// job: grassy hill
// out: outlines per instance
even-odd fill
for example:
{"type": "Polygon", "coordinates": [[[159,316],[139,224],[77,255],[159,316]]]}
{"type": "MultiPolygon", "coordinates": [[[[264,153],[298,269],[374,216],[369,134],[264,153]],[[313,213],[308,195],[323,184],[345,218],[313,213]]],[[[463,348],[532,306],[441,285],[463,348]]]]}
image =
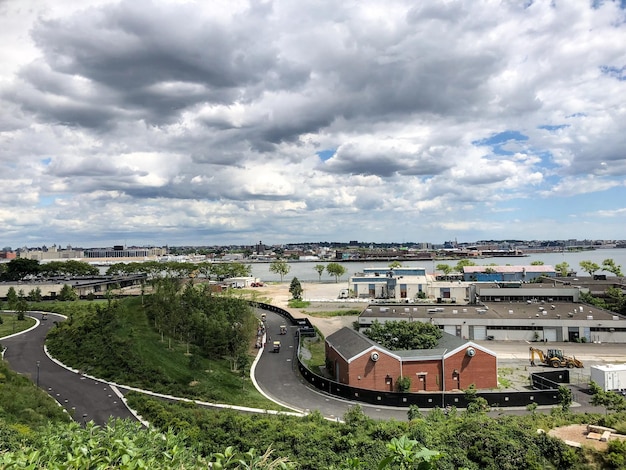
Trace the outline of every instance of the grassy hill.
{"type": "Polygon", "coordinates": [[[95,308],[87,302],[82,303],[83,309],[74,308],[70,317],[49,333],[47,344],[50,352],[65,364],[100,378],[161,393],[205,401],[272,409],[280,408],[259,394],[250,382],[247,369],[233,371],[231,362],[225,357],[204,357],[197,346],[161,334],[150,324],[144,307],[139,298],[127,298],[111,303],[109,312],[102,312],[107,307],[95,308]]]}

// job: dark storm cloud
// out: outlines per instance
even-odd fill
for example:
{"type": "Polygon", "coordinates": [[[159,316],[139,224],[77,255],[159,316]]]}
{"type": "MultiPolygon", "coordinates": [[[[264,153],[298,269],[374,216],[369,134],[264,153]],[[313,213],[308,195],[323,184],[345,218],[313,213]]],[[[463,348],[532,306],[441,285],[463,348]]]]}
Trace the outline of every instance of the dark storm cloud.
{"type": "MultiPolygon", "coordinates": [[[[89,96],[92,106],[115,103],[118,108],[131,110],[133,115],[149,122],[163,123],[177,117],[181,110],[198,103],[229,104],[237,100],[250,100],[268,89],[288,87],[307,79],[308,72],[280,57],[263,27],[263,18],[251,16],[263,14],[263,9],[253,9],[226,23],[204,12],[201,16],[191,5],[169,5],[143,1],[124,1],[116,5],[87,10],[75,16],[40,22],[33,31],[33,36],[47,63],[57,76],[45,83],[39,78],[26,72],[22,75],[34,88],[44,92],[62,92],[63,80],[75,76],[82,77],[108,93],[108,101],[89,96]]],[[[46,115],[53,121],[82,123],[86,116],[55,116],[52,109],[46,109],[44,99],[33,97],[30,109],[36,110],[39,101],[43,110],[38,113],[46,115]]],[[[94,122],[86,120],[84,125],[95,126],[94,122]]]]}
{"type": "Polygon", "coordinates": [[[321,170],[332,173],[337,173],[371,175],[376,175],[387,178],[395,175],[426,176],[439,174],[446,170],[451,164],[445,160],[445,155],[433,155],[426,152],[411,153],[391,147],[385,149],[375,148],[370,148],[366,145],[352,145],[348,144],[341,147],[334,156],[319,166],[321,170]]]}

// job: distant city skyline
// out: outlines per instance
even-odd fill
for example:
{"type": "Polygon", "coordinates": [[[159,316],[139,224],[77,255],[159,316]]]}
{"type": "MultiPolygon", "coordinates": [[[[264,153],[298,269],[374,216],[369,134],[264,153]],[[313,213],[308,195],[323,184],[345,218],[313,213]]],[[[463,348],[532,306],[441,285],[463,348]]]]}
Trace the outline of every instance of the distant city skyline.
{"type": "Polygon", "coordinates": [[[33,250],[38,250],[42,249],[62,252],[64,251],[110,249],[122,250],[136,248],[152,248],[159,249],[168,247],[175,248],[194,248],[203,249],[228,247],[268,250],[279,247],[307,247],[316,246],[320,248],[326,247],[330,248],[371,247],[375,249],[387,247],[394,248],[408,247],[432,250],[451,249],[457,247],[463,249],[473,248],[484,249],[500,249],[528,247],[533,249],[546,248],[603,248],[626,248],[626,240],[592,239],[568,239],[564,240],[491,240],[457,241],[449,240],[439,244],[426,241],[394,242],[375,242],[362,240],[338,241],[318,241],[279,243],[270,243],[258,242],[250,244],[242,244],[206,245],[190,244],[176,245],[172,244],[154,245],[136,245],[116,244],[104,246],[94,246],[82,244],[62,246],[56,243],[27,246],[29,245],[10,246],[0,244],[0,250],[20,251],[24,249],[33,250]]]}
{"type": "Polygon", "coordinates": [[[354,2],[218,0],[207,2],[172,0],[9,0],[0,3],[0,246],[82,245],[193,246],[253,245],[261,239],[284,244],[306,239],[350,241],[360,239],[383,243],[419,240],[439,245],[449,240],[528,239],[626,239],[626,5],[625,1],[419,2],[404,0],[354,2]]]}

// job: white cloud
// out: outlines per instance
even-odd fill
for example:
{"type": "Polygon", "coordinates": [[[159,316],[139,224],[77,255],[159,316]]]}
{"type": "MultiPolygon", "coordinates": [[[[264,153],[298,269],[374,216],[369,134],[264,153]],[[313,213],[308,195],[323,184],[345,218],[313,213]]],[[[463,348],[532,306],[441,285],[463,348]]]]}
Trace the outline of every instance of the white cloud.
{"type": "MultiPolygon", "coordinates": [[[[611,213],[626,196],[626,81],[623,72],[626,62],[626,15],[617,2],[604,2],[594,9],[589,2],[496,2],[418,3],[401,0],[386,2],[291,2],[103,0],[42,2],[15,0],[0,3],[0,107],[0,182],[3,186],[1,220],[9,244],[20,245],[24,239],[48,244],[63,239],[76,243],[114,242],[134,232],[147,242],[248,243],[257,239],[282,241],[370,239],[376,241],[397,241],[398,225],[420,242],[493,235],[533,228],[529,238],[586,238],[592,225],[556,224],[575,213],[578,195],[584,194],[588,205],[611,213]],[[23,224],[12,214],[28,212],[23,224]]],[[[606,224],[604,239],[623,236],[622,230],[606,224]]]]}

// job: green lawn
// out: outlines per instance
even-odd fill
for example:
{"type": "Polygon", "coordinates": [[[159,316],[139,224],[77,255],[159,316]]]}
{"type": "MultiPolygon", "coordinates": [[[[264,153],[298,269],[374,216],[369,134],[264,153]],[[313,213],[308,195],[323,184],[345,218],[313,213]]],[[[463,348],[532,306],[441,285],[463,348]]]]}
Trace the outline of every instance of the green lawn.
{"type": "Polygon", "coordinates": [[[321,318],[325,318],[341,316],[357,316],[363,311],[356,309],[348,309],[343,310],[319,311],[302,310],[302,313],[311,316],[321,318]]]}
{"type": "Polygon", "coordinates": [[[249,378],[249,371],[232,371],[229,360],[221,357],[206,358],[197,353],[197,348],[175,339],[164,337],[149,324],[140,300],[128,298],[118,301],[123,305],[116,317],[116,326],[110,337],[103,338],[99,332],[90,327],[90,319],[97,315],[94,305],[71,302],[74,306],[64,305],[65,314],[72,313],[71,326],[69,319],[57,333],[53,328],[48,339],[48,346],[51,353],[68,365],[104,379],[161,393],[204,401],[270,409],[283,409],[262,396],[254,387],[249,378]]]}
{"type": "Polygon", "coordinates": [[[35,320],[27,316],[26,315],[24,320],[17,320],[17,314],[6,314],[2,313],[4,314],[0,314],[0,318],[2,319],[2,324],[0,324],[0,338],[25,330],[31,327],[35,324],[35,320]]]}

